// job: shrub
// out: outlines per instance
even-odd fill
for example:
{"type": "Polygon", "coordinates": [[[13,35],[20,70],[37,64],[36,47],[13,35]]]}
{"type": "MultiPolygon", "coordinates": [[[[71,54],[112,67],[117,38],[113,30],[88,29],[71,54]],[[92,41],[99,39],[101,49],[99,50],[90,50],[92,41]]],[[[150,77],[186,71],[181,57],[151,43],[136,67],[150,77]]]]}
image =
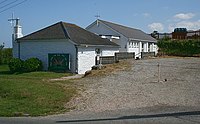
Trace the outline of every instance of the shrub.
{"type": "Polygon", "coordinates": [[[200,41],[198,40],[169,40],[169,39],[167,40],[163,39],[157,42],[159,43],[157,44],[159,48],[162,52],[164,52],[169,55],[186,56],[192,56],[196,54],[200,54],[200,41]]]}
{"type": "Polygon", "coordinates": [[[40,71],[42,70],[42,61],[37,58],[30,58],[26,60],[25,59],[24,65],[25,66],[23,66],[26,72],[40,71]]]}
{"type": "Polygon", "coordinates": [[[23,67],[23,63],[25,63],[20,59],[16,58],[12,58],[8,64],[10,71],[14,73],[15,72],[23,72],[24,71],[23,67]]]}
{"type": "Polygon", "coordinates": [[[0,49],[0,64],[8,64],[9,62],[12,58],[12,48],[2,48],[4,49],[0,49]]]}

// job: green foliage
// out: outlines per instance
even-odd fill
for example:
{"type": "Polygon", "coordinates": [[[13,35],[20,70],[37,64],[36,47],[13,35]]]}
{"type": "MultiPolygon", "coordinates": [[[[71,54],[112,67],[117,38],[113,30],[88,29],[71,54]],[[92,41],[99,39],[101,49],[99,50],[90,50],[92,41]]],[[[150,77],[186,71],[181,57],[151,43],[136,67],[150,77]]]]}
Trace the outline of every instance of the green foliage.
{"type": "Polygon", "coordinates": [[[10,48],[2,48],[4,49],[0,49],[0,64],[8,64],[12,57],[12,49],[10,48]]]}
{"type": "Polygon", "coordinates": [[[10,70],[12,73],[17,72],[23,72],[24,71],[23,66],[24,61],[23,61],[20,59],[16,58],[12,58],[9,63],[8,65],[10,70]]]}
{"type": "Polygon", "coordinates": [[[159,43],[157,44],[161,51],[164,52],[169,55],[186,56],[192,56],[196,54],[200,54],[200,41],[198,40],[173,40],[167,39],[163,39],[157,42],[159,43]]]}
{"type": "Polygon", "coordinates": [[[34,72],[18,74],[12,74],[4,73],[9,71],[9,69],[7,65],[0,65],[0,116],[14,116],[18,115],[19,116],[23,116],[23,114],[28,114],[31,116],[36,116],[52,114],[65,112],[69,110],[68,108],[65,108],[66,104],[76,93],[76,88],[73,83],[74,82],[66,81],[49,81],[51,82],[47,81],[52,78],[59,78],[69,76],[69,74],[65,73],[42,72],[34,72]],[[19,114],[15,113],[20,113],[20,115],[19,114]]]}
{"type": "Polygon", "coordinates": [[[24,61],[24,68],[26,72],[28,72],[41,71],[42,69],[42,61],[37,58],[30,58],[24,61]]]}
{"type": "Polygon", "coordinates": [[[0,56],[1,60],[0,59],[1,62],[0,63],[4,64],[8,64],[9,62],[12,58],[12,49],[10,48],[5,48],[1,50],[0,49],[0,54],[1,58],[0,56]]]}
{"type": "Polygon", "coordinates": [[[18,72],[22,72],[20,73],[24,72],[28,72],[41,71],[42,69],[42,61],[37,58],[30,58],[24,61],[20,59],[16,58],[12,58],[9,63],[9,65],[8,63],[11,72],[13,73],[18,72]]]}

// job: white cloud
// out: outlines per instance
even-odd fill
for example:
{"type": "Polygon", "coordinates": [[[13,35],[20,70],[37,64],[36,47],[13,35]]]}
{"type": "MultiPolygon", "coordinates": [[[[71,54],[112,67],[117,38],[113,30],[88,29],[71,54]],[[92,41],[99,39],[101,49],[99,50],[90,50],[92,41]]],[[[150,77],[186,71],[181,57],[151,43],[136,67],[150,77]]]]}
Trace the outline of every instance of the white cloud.
{"type": "Polygon", "coordinates": [[[192,18],[196,15],[192,13],[180,13],[173,16],[175,17],[173,18],[178,19],[187,20],[192,18]]]}
{"type": "Polygon", "coordinates": [[[151,23],[153,24],[149,24],[148,27],[151,31],[155,31],[162,32],[164,29],[164,27],[162,23],[151,23]]]}
{"type": "Polygon", "coordinates": [[[196,30],[200,29],[200,20],[196,21],[182,21],[175,24],[171,24],[168,26],[168,30],[171,32],[172,31],[176,28],[187,28],[189,30],[196,30]]]}

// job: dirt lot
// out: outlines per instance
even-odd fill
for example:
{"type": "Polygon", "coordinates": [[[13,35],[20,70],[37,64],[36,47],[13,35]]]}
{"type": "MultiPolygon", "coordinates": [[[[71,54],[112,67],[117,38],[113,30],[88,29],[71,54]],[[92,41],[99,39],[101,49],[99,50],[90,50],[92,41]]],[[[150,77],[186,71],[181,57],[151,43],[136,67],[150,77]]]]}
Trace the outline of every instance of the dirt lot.
{"type": "Polygon", "coordinates": [[[79,81],[84,84],[85,84],[86,90],[82,93],[82,97],[77,98],[72,102],[76,105],[76,109],[73,111],[79,111],[102,112],[108,110],[131,109],[136,108],[140,108],[158,106],[167,106],[176,107],[176,106],[200,108],[200,58],[162,58],[158,59],[154,59],[133,61],[131,63],[133,68],[126,71],[122,71],[116,72],[107,76],[97,77],[87,77],[79,81]],[[158,62],[160,65],[160,82],[158,82],[158,62]]]}

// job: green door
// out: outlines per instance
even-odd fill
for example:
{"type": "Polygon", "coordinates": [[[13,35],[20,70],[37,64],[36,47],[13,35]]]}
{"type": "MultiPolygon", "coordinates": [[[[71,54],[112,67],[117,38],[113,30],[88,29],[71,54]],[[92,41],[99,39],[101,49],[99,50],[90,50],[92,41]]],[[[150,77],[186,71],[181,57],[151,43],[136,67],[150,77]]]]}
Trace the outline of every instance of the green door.
{"type": "Polygon", "coordinates": [[[69,54],[68,54],[53,53],[49,54],[48,55],[48,59],[49,65],[48,67],[49,71],[61,72],[65,72],[70,70],[70,58],[69,54]]]}

